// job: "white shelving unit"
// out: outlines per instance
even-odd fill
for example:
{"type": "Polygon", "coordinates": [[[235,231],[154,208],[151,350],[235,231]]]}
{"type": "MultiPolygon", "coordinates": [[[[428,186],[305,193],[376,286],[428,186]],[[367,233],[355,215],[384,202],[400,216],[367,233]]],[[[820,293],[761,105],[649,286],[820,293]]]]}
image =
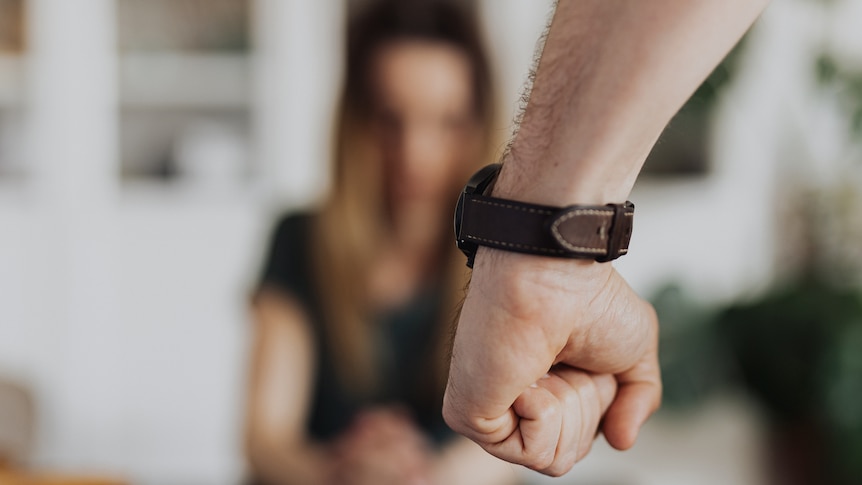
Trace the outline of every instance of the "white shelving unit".
{"type": "MultiPolygon", "coordinates": [[[[246,52],[169,50],[125,51],[119,48],[118,0],[27,0],[27,55],[0,55],[0,115],[14,109],[21,115],[22,177],[0,177],[0,371],[32,385],[39,412],[39,434],[32,462],[37,468],[115,473],[135,483],[233,483],[242,472],[239,432],[247,329],[247,297],[275,211],[311,200],[324,186],[330,120],[340,69],[344,2],[286,2],[282,0],[256,0],[249,18],[253,49],[246,52]],[[191,117],[238,125],[248,147],[241,182],[226,188],[205,183],[192,176],[170,180],[123,177],[123,135],[130,119],[155,113],[191,117]]],[[[204,135],[211,143],[198,142],[198,159],[226,150],[204,135]]]]}
{"type": "Polygon", "coordinates": [[[19,197],[24,168],[23,140],[23,108],[25,77],[25,49],[22,28],[24,20],[21,0],[4,3],[0,8],[0,198],[19,197]]]}
{"type": "Polygon", "coordinates": [[[193,54],[176,52],[172,53],[125,53],[120,60],[120,101],[124,108],[165,109],[227,109],[246,110],[250,107],[252,84],[251,79],[252,63],[250,54],[220,53],[193,54]]]}
{"type": "Polygon", "coordinates": [[[20,106],[24,92],[24,61],[21,55],[4,54],[0,54],[0,109],[20,106]]]}
{"type": "Polygon", "coordinates": [[[252,5],[250,0],[220,0],[208,3],[197,0],[117,0],[118,69],[121,194],[127,186],[151,186],[182,185],[182,190],[206,193],[233,193],[250,186],[248,182],[259,174],[252,159],[251,127],[251,78],[254,50],[251,44],[250,21],[252,5]]]}

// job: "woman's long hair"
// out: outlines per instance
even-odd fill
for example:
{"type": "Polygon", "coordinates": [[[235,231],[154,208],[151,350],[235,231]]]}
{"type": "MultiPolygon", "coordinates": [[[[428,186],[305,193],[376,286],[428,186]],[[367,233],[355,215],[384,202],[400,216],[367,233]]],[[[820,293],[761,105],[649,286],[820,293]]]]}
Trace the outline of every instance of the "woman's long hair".
{"type": "MultiPolygon", "coordinates": [[[[335,126],[332,172],[334,176],[331,193],[313,227],[314,271],[324,314],[327,343],[335,360],[335,368],[344,386],[360,395],[375,388],[372,336],[372,318],[367,291],[367,282],[373,259],[387,233],[384,164],[370,127],[373,109],[373,80],[370,72],[374,57],[384,45],[405,40],[438,42],[456,48],[467,57],[472,71],[473,106],[480,148],[465,158],[471,161],[460,168],[456,183],[451,188],[451,207],[441,208],[451,214],[461,185],[477,167],[489,162],[493,146],[491,128],[494,115],[491,75],[475,19],[469,11],[450,2],[428,1],[385,0],[376,3],[352,19],[348,27],[346,77],[335,126]]],[[[448,231],[440,237],[439,246],[444,264],[440,265],[446,285],[445,308],[441,310],[433,361],[429,362],[427,379],[421,379],[433,390],[443,389],[448,365],[446,353],[457,306],[462,296],[467,274],[463,257],[455,248],[452,234],[448,231]]]]}

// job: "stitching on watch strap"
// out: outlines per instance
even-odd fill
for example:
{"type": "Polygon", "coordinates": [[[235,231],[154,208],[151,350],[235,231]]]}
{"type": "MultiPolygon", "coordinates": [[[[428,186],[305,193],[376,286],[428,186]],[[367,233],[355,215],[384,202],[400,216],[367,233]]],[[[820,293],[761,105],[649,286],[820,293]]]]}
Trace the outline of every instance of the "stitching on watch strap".
{"type": "Polygon", "coordinates": [[[552,215],[554,212],[549,210],[541,209],[537,208],[525,207],[509,204],[505,204],[491,201],[481,200],[475,198],[471,198],[470,201],[475,203],[484,204],[492,206],[532,213],[536,213],[548,215],[552,215]]]}
{"type": "Polygon", "coordinates": [[[516,243],[512,243],[495,240],[487,239],[470,235],[468,234],[466,238],[481,242],[494,244],[509,247],[522,249],[526,249],[543,252],[554,254],[565,254],[565,250],[539,247],[530,245],[525,245],[516,243]]]}
{"type": "MultiPolygon", "coordinates": [[[[576,209],[570,210],[553,221],[551,231],[558,243],[559,243],[567,249],[571,251],[582,252],[586,252],[594,254],[607,254],[608,248],[603,248],[576,246],[567,240],[562,234],[559,229],[561,224],[577,216],[586,215],[608,216],[613,214],[613,209],[599,209],[595,208],[585,209],[576,209]]],[[[607,227],[607,221],[603,221],[602,227],[605,227],[606,234],[611,229],[607,227]]],[[[620,248],[619,254],[626,254],[627,248],[620,248]]],[[[633,217],[633,213],[625,212],[624,217],[633,217]]]]}

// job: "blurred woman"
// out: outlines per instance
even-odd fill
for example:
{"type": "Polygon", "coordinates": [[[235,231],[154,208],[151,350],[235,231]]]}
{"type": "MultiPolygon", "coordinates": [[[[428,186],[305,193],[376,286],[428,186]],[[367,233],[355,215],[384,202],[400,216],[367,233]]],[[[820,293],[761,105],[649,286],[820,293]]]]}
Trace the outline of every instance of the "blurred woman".
{"type": "Polygon", "coordinates": [[[446,349],[466,273],[463,257],[454,248],[450,223],[458,190],[471,173],[489,160],[493,107],[489,70],[474,19],[455,5],[441,1],[380,1],[352,20],[348,30],[346,80],[337,119],[332,194],[318,211],[289,215],[278,223],[253,305],[254,341],[246,423],[246,452],[256,482],[271,484],[512,484],[514,471],[464,438],[455,436],[443,422],[440,412],[447,367],[446,349]]]}

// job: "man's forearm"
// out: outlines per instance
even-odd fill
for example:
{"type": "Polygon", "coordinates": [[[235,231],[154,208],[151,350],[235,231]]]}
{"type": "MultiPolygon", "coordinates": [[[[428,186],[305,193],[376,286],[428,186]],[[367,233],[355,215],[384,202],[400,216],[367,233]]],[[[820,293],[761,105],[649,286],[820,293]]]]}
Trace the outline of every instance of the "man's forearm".
{"type": "Polygon", "coordinates": [[[626,199],[651,148],[670,119],[744,33],[766,5],[767,0],[560,0],[548,35],[526,111],[493,195],[557,206],[577,203],[600,204],[622,201],[626,199]]]}
{"type": "MultiPolygon", "coordinates": [[[[566,472],[587,452],[599,426],[610,444],[619,450],[633,447],[642,423],[661,405],[661,382],[658,355],[658,324],[654,309],[628,286],[612,265],[513,253],[481,247],[477,253],[471,285],[465,299],[455,339],[443,413],[447,423],[497,457],[555,476],[566,472]]],[[[527,109],[492,195],[546,205],[619,203],[627,198],[647,154],[668,121],[756,18],[767,0],[560,0],[544,49],[527,109]]]]}

